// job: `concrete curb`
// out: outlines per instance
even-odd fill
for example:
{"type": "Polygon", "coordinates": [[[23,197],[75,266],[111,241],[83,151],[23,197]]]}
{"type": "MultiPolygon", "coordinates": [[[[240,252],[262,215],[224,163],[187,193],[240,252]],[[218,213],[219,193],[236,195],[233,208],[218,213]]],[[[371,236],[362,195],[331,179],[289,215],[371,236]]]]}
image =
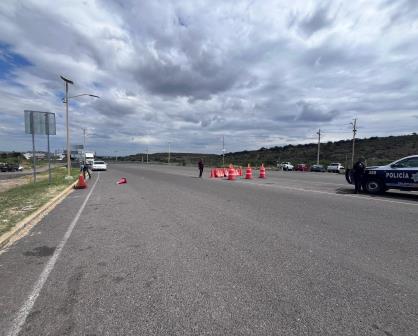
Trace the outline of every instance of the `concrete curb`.
{"type": "Polygon", "coordinates": [[[77,182],[74,182],[60,193],[56,196],[50,200],[33,213],[19,222],[9,231],[0,236],[0,249],[4,248],[7,244],[13,240],[22,230],[28,227],[32,228],[34,226],[47,214],[52,210],[74,190],[74,186],[77,182]]]}

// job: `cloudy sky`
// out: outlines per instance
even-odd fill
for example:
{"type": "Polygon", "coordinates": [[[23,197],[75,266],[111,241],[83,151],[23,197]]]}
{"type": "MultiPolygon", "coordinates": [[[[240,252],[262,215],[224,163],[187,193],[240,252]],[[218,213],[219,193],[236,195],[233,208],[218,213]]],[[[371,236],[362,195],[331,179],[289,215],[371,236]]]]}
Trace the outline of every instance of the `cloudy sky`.
{"type": "MultiPolygon", "coordinates": [[[[227,151],[254,149],[292,143],[316,142],[316,132],[321,127],[324,141],[350,138],[352,118],[358,118],[358,137],[414,133],[418,127],[418,7],[415,0],[328,0],[227,1],[207,0],[158,1],[154,0],[86,0],[82,1],[2,0],[0,4],[0,150],[26,150],[31,148],[31,136],[24,134],[23,110],[28,109],[55,112],[57,117],[57,135],[52,138],[53,148],[63,148],[65,144],[65,110],[62,101],[64,84],[58,75],[63,75],[73,80],[75,85],[70,87],[70,94],[93,93],[102,98],[81,97],[70,102],[70,114],[72,143],[82,143],[82,127],[87,128],[87,146],[101,154],[124,154],[142,152],[148,147],[150,152],[166,151],[170,142],[172,151],[221,153],[223,134],[227,151]]],[[[44,148],[44,137],[38,136],[37,147],[44,148]]]]}

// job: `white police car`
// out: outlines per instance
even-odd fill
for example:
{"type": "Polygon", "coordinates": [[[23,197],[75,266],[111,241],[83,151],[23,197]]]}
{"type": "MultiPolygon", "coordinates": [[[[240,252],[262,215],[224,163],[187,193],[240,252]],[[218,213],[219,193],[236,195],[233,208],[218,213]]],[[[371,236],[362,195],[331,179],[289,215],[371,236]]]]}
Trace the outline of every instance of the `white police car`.
{"type": "Polygon", "coordinates": [[[388,190],[389,189],[396,189],[408,191],[418,191],[418,155],[413,155],[398,160],[390,164],[383,166],[366,167],[363,184],[363,188],[369,193],[374,194],[378,194],[388,190]]]}

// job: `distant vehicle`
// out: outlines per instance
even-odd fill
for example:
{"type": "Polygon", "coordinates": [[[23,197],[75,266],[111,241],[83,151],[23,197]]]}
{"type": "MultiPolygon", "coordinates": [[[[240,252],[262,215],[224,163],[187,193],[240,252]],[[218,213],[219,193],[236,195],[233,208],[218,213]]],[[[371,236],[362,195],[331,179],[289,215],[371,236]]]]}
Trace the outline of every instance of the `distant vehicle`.
{"type": "Polygon", "coordinates": [[[324,166],[319,164],[314,164],[316,165],[312,165],[310,169],[311,172],[326,172],[326,170],[324,166]]]}
{"type": "Polygon", "coordinates": [[[56,160],[61,161],[65,159],[66,157],[65,155],[61,153],[62,154],[56,154],[55,157],[56,160]]]}
{"type": "Polygon", "coordinates": [[[91,165],[92,165],[94,160],[95,154],[94,152],[85,152],[84,155],[84,159],[86,163],[86,164],[91,165]]]}
{"type": "MultiPolygon", "coordinates": [[[[418,191],[418,155],[413,155],[397,160],[390,164],[382,166],[376,166],[366,167],[365,174],[363,180],[363,189],[370,194],[379,194],[391,189],[398,189],[404,191],[418,191]]],[[[346,173],[346,178],[349,183],[353,183],[352,171],[349,169],[346,173]]]]}
{"type": "Polygon", "coordinates": [[[0,163],[0,171],[3,172],[14,172],[19,171],[21,166],[17,165],[18,164],[6,163],[0,163]]]}
{"type": "Polygon", "coordinates": [[[282,162],[282,163],[278,165],[278,169],[279,168],[285,171],[290,171],[294,170],[294,166],[289,162],[282,162]]]}
{"type": "Polygon", "coordinates": [[[297,164],[295,170],[298,171],[309,171],[309,166],[307,164],[301,163],[302,164],[297,164]]]}
{"type": "Polygon", "coordinates": [[[330,163],[332,164],[328,165],[327,170],[329,172],[340,173],[344,170],[344,166],[340,163],[330,163]]]}
{"type": "Polygon", "coordinates": [[[94,160],[91,166],[93,171],[97,171],[99,170],[106,171],[107,169],[107,165],[104,161],[100,161],[94,160]]]}

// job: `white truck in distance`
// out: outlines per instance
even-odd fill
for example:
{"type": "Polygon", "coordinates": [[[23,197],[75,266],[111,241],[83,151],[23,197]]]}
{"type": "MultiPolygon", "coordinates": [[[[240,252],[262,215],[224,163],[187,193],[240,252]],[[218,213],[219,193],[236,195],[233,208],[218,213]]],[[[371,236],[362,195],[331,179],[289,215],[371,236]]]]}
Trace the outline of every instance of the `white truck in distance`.
{"type": "Polygon", "coordinates": [[[95,154],[94,152],[85,152],[84,155],[84,160],[88,165],[92,165],[94,160],[95,154]]]}

